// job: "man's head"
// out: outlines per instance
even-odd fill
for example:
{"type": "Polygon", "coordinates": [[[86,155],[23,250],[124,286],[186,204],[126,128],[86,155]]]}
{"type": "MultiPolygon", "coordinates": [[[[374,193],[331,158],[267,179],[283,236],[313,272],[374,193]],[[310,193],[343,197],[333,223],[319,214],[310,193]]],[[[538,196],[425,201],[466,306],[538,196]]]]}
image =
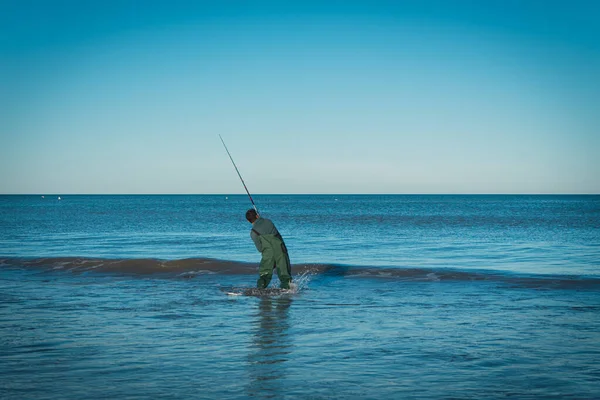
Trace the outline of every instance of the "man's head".
{"type": "Polygon", "coordinates": [[[249,209],[246,213],[245,215],[247,220],[251,223],[253,223],[258,219],[258,215],[256,211],[253,209],[249,209]]]}

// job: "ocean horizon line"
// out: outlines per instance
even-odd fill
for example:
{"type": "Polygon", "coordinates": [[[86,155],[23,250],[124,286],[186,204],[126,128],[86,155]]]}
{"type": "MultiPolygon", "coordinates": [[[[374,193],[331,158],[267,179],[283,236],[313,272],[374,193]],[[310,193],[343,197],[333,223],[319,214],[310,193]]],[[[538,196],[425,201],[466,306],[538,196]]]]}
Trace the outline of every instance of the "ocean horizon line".
{"type": "MultiPolygon", "coordinates": [[[[253,193],[253,196],[600,196],[600,193],[253,193]]],[[[42,192],[40,193],[0,193],[0,196],[247,196],[247,193],[79,193],[57,192],[52,192],[46,193],[42,192]]]]}

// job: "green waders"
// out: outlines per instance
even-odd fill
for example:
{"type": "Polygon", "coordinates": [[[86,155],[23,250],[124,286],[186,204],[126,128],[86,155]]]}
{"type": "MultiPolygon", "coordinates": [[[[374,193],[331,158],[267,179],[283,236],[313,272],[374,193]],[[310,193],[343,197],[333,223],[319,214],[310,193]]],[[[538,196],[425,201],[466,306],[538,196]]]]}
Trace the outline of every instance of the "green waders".
{"type": "Polygon", "coordinates": [[[291,266],[287,249],[283,240],[279,234],[275,235],[269,234],[260,235],[257,231],[253,231],[259,236],[263,249],[261,262],[259,268],[259,277],[257,284],[257,288],[266,288],[269,284],[272,278],[273,273],[273,269],[277,268],[277,272],[280,282],[280,288],[285,289],[289,289],[291,280],[291,266]]]}

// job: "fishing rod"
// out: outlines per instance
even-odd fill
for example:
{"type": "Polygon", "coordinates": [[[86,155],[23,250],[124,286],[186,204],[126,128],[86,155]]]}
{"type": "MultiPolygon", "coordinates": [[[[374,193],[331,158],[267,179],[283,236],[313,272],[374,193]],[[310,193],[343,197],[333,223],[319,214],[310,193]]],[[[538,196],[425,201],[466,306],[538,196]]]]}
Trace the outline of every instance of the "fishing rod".
{"type": "Polygon", "coordinates": [[[245,183],[233,159],[223,139],[219,133],[219,136],[235,169],[246,191],[253,206],[253,207],[257,214],[260,214],[245,183]]]}

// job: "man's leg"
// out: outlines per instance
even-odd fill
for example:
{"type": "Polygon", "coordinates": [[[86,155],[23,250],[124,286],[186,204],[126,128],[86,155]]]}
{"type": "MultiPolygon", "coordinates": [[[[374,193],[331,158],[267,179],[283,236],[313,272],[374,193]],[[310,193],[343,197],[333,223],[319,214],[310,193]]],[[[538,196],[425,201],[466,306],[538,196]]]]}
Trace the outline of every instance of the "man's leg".
{"type": "Polygon", "coordinates": [[[267,255],[263,254],[259,268],[259,277],[257,281],[257,286],[259,289],[266,288],[269,284],[272,278],[274,263],[275,263],[272,255],[267,255]]]}
{"type": "Polygon", "coordinates": [[[262,289],[267,288],[271,280],[272,276],[272,273],[271,275],[263,274],[265,275],[260,275],[257,281],[257,288],[262,289]]]}
{"type": "Polygon", "coordinates": [[[291,280],[291,267],[289,262],[289,258],[286,253],[281,252],[277,257],[276,262],[277,272],[280,282],[280,288],[285,289],[289,289],[291,280]]]}

